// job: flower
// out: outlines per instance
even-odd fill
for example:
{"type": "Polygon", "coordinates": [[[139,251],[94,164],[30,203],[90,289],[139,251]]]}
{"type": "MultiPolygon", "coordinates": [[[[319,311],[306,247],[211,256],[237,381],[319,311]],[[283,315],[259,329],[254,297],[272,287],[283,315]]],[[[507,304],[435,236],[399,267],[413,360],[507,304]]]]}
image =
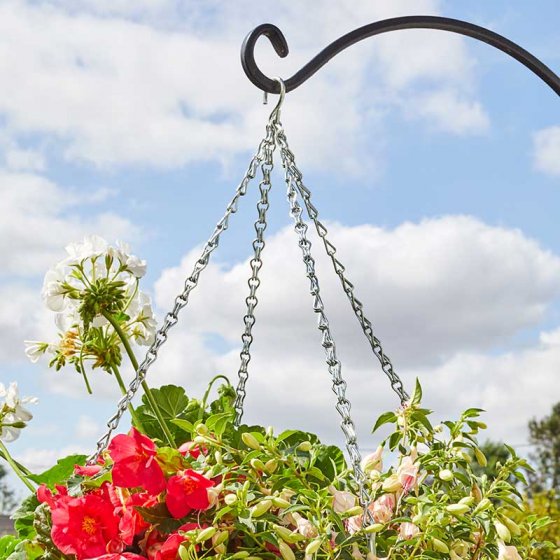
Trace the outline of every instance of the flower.
{"type": "Polygon", "coordinates": [[[392,517],[396,502],[395,498],[393,494],[385,494],[373,502],[368,508],[372,515],[375,522],[378,523],[387,523],[392,517]]]}
{"type": "Polygon", "coordinates": [[[132,545],[135,537],[143,532],[150,527],[149,523],[145,521],[141,514],[138,512],[137,507],[154,507],[157,503],[157,497],[153,496],[146,492],[141,492],[130,495],[125,501],[121,509],[122,516],[119,522],[119,528],[122,540],[128,545],[132,545]]]}
{"type": "Polygon", "coordinates": [[[367,455],[362,459],[361,463],[361,467],[364,472],[377,471],[381,471],[383,467],[382,456],[383,450],[383,446],[378,446],[378,448],[373,452],[367,455]]]}
{"type": "Polygon", "coordinates": [[[114,437],[107,449],[114,463],[112,470],[113,482],[115,486],[126,488],[142,487],[151,494],[159,494],[165,487],[165,478],[162,470],[156,459],[157,451],[155,444],[151,439],[132,428],[128,435],[120,434],[114,437]]]}
{"type": "Polygon", "coordinates": [[[201,453],[202,452],[206,453],[208,451],[204,448],[203,448],[198,444],[192,441],[188,441],[179,446],[178,451],[184,456],[189,455],[197,460],[201,453]]]}
{"type": "Polygon", "coordinates": [[[309,539],[316,537],[318,534],[317,528],[307,519],[299,515],[294,516],[296,520],[297,530],[301,535],[309,539]]]}
{"type": "Polygon", "coordinates": [[[28,340],[24,341],[25,347],[25,353],[29,359],[32,363],[36,363],[39,359],[49,348],[49,344],[44,342],[28,340]]]}
{"type": "Polygon", "coordinates": [[[51,508],[52,516],[52,525],[51,536],[54,543],[63,554],[76,555],[77,560],[88,559],[105,555],[109,552],[120,552],[124,547],[118,537],[119,531],[118,525],[119,521],[111,504],[98,495],[92,494],[87,494],[82,497],[58,499],[51,508]]]}
{"type": "Polygon", "coordinates": [[[419,528],[413,523],[409,522],[403,522],[399,528],[399,537],[404,540],[408,540],[413,538],[415,536],[420,532],[419,528]]]}
{"type": "Polygon", "coordinates": [[[20,397],[17,383],[13,382],[7,388],[0,382],[0,398],[4,398],[4,402],[0,407],[0,440],[7,442],[15,441],[19,437],[21,430],[25,427],[26,423],[32,419],[33,415],[22,405],[31,404],[36,404],[39,400],[34,397],[20,397]]]}
{"type": "Polygon", "coordinates": [[[191,510],[204,510],[208,508],[210,504],[207,488],[214,486],[214,482],[191,469],[178,472],[167,481],[167,490],[166,503],[169,511],[174,518],[181,518],[188,514],[191,510]]]}
{"type": "Polygon", "coordinates": [[[498,560],[522,560],[516,547],[512,545],[507,545],[502,541],[498,541],[498,560]]]}
{"type": "Polygon", "coordinates": [[[90,560],[145,560],[145,557],[134,553],[126,552],[119,553],[112,553],[103,555],[96,558],[90,560]]]}
{"type": "Polygon", "coordinates": [[[337,490],[337,489],[331,486],[330,490],[333,495],[333,508],[336,513],[343,513],[356,505],[356,496],[350,492],[337,490]]]}
{"type": "Polygon", "coordinates": [[[63,310],[67,303],[66,295],[68,292],[68,288],[64,285],[65,281],[65,275],[64,270],[60,265],[48,270],[44,278],[42,293],[43,298],[47,307],[52,311],[59,312],[63,310]]]}
{"type": "Polygon", "coordinates": [[[419,467],[409,455],[402,458],[396,472],[397,478],[401,485],[404,493],[407,493],[417,484],[419,471],[419,467]]]}
{"type": "Polygon", "coordinates": [[[157,328],[157,322],[154,315],[150,297],[143,292],[139,291],[136,298],[134,298],[129,307],[128,312],[133,319],[132,336],[137,343],[141,345],[150,345],[154,340],[157,328]]]}

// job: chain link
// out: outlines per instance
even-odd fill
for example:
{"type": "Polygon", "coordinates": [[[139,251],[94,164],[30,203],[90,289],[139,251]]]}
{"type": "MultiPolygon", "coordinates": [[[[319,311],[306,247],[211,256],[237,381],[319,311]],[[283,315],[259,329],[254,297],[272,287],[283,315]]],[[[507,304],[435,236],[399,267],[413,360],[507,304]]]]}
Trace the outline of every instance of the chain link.
{"type": "Polygon", "coordinates": [[[190,293],[198,284],[200,274],[207,266],[213,251],[218,247],[221,234],[228,229],[230,216],[237,212],[239,200],[246,194],[249,183],[255,177],[258,167],[266,158],[268,153],[267,148],[270,143],[270,138],[273,133],[271,128],[272,114],[267,127],[267,133],[259,145],[256,153],[251,160],[246,173],[236,190],[235,194],[226,209],[225,214],[217,224],[211,236],[204,246],[201,254],[195,264],[191,275],[186,279],[183,290],[176,298],[172,310],[167,313],[162,326],[157,332],[154,341],[147,351],[144,359],[140,365],[128,387],[126,392],[117,404],[117,410],[107,423],[107,432],[97,441],[95,453],[88,459],[88,463],[95,463],[109,444],[113,432],[117,429],[121,419],[145,378],[149,369],[157,359],[159,350],[166,341],[168,336],[168,331],[177,323],[180,311],[188,304],[190,293]]]}
{"type": "Polygon", "coordinates": [[[273,169],[273,155],[275,150],[274,133],[273,127],[269,125],[267,129],[267,137],[271,141],[265,145],[265,160],[261,165],[262,179],[259,185],[260,199],[257,204],[258,218],[254,225],[256,236],[253,242],[254,255],[250,262],[252,274],[248,281],[249,294],[246,300],[247,310],[243,319],[245,328],[241,338],[243,344],[240,356],[241,363],[238,372],[238,384],[236,390],[236,399],[234,405],[236,414],[235,419],[235,426],[239,426],[243,415],[243,407],[246,394],[245,386],[248,379],[248,365],[251,359],[251,347],[253,340],[252,330],[256,320],[253,312],[258,304],[256,293],[260,285],[259,272],[262,266],[261,254],[265,246],[264,235],[267,225],[266,215],[269,208],[268,194],[271,188],[271,173],[273,169]]]}
{"type": "MultiPolygon", "coordinates": [[[[346,448],[348,452],[353,470],[355,480],[358,485],[360,501],[367,513],[370,498],[365,485],[365,475],[361,467],[361,454],[358,446],[355,425],[351,417],[351,405],[346,396],[346,381],[342,378],[341,363],[337,356],[336,347],[320,293],[319,283],[315,270],[315,261],[311,253],[312,244],[307,238],[308,227],[303,218],[303,210],[298,201],[298,191],[295,185],[296,177],[298,172],[289,160],[283,160],[288,199],[290,204],[290,213],[294,221],[294,228],[299,238],[299,243],[310,284],[310,292],[313,297],[313,308],[318,317],[318,328],[322,335],[322,345],[325,351],[327,366],[333,382],[332,388],[337,397],[336,409],[342,419],[341,428],[345,437],[346,448]]],[[[276,142],[281,151],[288,148],[287,141],[281,122],[276,123],[276,142]]]]}
{"type": "Polygon", "coordinates": [[[337,250],[333,243],[327,239],[328,230],[319,220],[318,211],[311,201],[311,191],[302,183],[303,175],[296,165],[293,153],[286,144],[280,146],[280,151],[283,164],[291,169],[294,185],[305,205],[309,217],[313,222],[318,235],[322,239],[326,252],[332,263],[335,271],[341,282],[342,286],[365,336],[369,343],[374,354],[380,362],[382,370],[389,379],[392,389],[398,396],[403,405],[409,398],[402,381],[395,371],[390,359],[384,352],[380,340],[374,335],[372,324],[365,314],[362,303],[356,296],[354,292],[355,287],[345,274],[345,267],[337,257],[337,250]]]}

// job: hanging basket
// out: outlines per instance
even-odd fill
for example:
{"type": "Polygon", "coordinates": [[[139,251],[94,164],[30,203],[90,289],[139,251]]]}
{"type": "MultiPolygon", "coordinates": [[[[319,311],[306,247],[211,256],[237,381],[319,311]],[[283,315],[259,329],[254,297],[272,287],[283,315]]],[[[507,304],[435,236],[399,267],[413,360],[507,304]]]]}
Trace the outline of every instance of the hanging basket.
{"type": "MultiPolygon", "coordinates": [[[[140,265],[121,248],[105,247],[67,265],[87,277],[87,262],[93,271],[83,291],[75,291],[65,277],[51,279],[49,296],[75,300],[78,311],[73,339],[65,341],[74,345],[97,329],[114,343],[115,352],[127,353],[136,371],[92,457],[66,459],[45,473],[33,476],[14,464],[34,492],[18,512],[20,539],[3,558],[102,560],[166,560],[282,558],[286,560],[321,559],[498,558],[502,560],[525,558],[538,541],[537,525],[544,522],[523,516],[513,480],[522,479],[527,463],[508,448],[510,456],[492,480],[483,475],[486,459],[475,437],[484,426],[477,408],[468,409],[456,420],[433,427],[429,410],[422,407],[422,390],[418,381],[410,396],[385,354],[315,206],[290,148],[280,117],[286,89],[284,82],[275,78],[267,87],[281,95],[267,122],[266,133],[232,199],[186,281],[140,364],[136,363],[127,334],[131,319],[127,288],[120,275],[135,276],[140,265]],[[293,429],[275,435],[272,429],[242,424],[266,226],[271,173],[280,156],[291,214],[325,354],[346,449],[322,444],[315,435],[293,429]],[[149,389],[145,379],[183,309],[252,181],[258,181],[260,194],[248,285],[237,388],[221,375],[214,379],[202,399],[196,399],[177,386],[149,389]],[[381,414],[373,429],[388,425],[376,451],[362,458],[340,363],[321,295],[305,214],[315,228],[366,338],[399,400],[398,409],[381,414]],[[115,434],[126,411],[130,411],[133,427],[126,433],[115,434]],[[132,408],[132,401],[141,386],[145,390],[141,406],[132,408]],[[216,400],[209,401],[211,385],[222,380],[216,400]],[[107,282],[95,277],[96,266],[105,266],[107,282]],[[108,271],[117,271],[112,281],[108,271]]],[[[118,377],[117,357],[108,352],[103,367],[118,377]]],[[[72,352],[65,357],[84,375],[83,361],[72,352]]],[[[259,34],[250,36],[244,47],[253,46],[259,34]]],[[[149,317],[138,321],[146,328],[149,317]]],[[[38,346],[37,353],[49,350],[38,346]]]]}

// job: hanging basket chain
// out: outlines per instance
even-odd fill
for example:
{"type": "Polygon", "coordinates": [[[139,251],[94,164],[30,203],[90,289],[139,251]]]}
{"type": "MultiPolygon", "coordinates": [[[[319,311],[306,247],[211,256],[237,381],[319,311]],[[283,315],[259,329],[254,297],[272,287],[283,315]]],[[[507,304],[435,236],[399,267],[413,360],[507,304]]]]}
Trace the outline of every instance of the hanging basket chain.
{"type": "Polygon", "coordinates": [[[286,146],[281,148],[281,158],[291,170],[295,187],[304,203],[309,217],[313,222],[318,235],[322,239],[325,250],[331,261],[345,293],[365,336],[369,343],[374,354],[380,362],[382,370],[389,379],[392,389],[399,397],[401,404],[405,403],[409,398],[402,381],[395,371],[390,359],[384,352],[380,340],[375,336],[371,322],[366,316],[363,309],[363,304],[356,296],[354,292],[355,287],[345,274],[346,269],[337,256],[337,250],[333,243],[327,239],[328,230],[320,220],[318,211],[311,201],[311,192],[302,182],[303,176],[295,163],[293,152],[286,146]]]}
{"type": "Polygon", "coordinates": [[[251,359],[251,347],[253,340],[252,330],[256,320],[253,312],[258,304],[256,294],[261,282],[259,275],[262,264],[261,254],[265,246],[264,235],[267,225],[266,215],[269,208],[268,194],[271,188],[271,173],[273,169],[273,157],[275,149],[274,132],[273,127],[270,123],[267,127],[267,142],[264,147],[265,158],[261,165],[262,179],[259,185],[260,199],[257,204],[258,218],[254,225],[256,236],[253,242],[254,255],[250,262],[252,273],[248,281],[249,294],[246,300],[247,310],[243,319],[245,328],[241,338],[243,344],[240,356],[241,363],[238,372],[238,384],[236,390],[236,399],[234,405],[236,414],[234,424],[239,427],[243,414],[243,407],[246,394],[245,386],[248,379],[248,366],[251,359]]]}
{"type": "Polygon", "coordinates": [[[207,266],[213,251],[218,247],[221,234],[228,229],[230,216],[237,212],[239,201],[246,193],[250,182],[256,175],[258,168],[267,157],[272,131],[269,121],[265,138],[260,142],[256,153],[251,160],[246,173],[237,188],[235,194],[226,209],[225,214],[217,224],[211,236],[204,246],[201,254],[195,264],[191,275],[186,279],[183,290],[175,299],[173,309],[167,313],[162,326],[157,332],[154,341],[147,351],[144,359],[138,368],[126,392],[117,404],[117,411],[107,422],[107,432],[97,441],[95,453],[88,460],[88,464],[96,463],[110,442],[113,432],[117,429],[121,419],[147,375],[148,370],[157,359],[160,347],[166,342],[169,330],[177,323],[180,311],[188,304],[190,293],[198,284],[200,274],[207,266]]]}
{"type": "MultiPolygon", "coordinates": [[[[315,270],[315,261],[311,253],[312,244],[307,238],[308,227],[302,216],[303,210],[298,201],[298,191],[295,185],[298,171],[293,168],[289,159],[282,158],[282,162],[285,169],[285,178],[290,206],[290,212],[295,224],[294,228],[299,238],[299,242],[308,278],[310,282],[310,291],[313,298],[313,309],[318,315],[318,328],[322,334],[322,345],[325,350],[327,366],[333,382],[332,388],[337,397],[336,409],[342,418],[341,427],[345,437],[346,446],[354,473],[354,477],[359,488],[360,502],[365,512],[369,513],[367,507],[371,500],[365,486],[365,475],[361,467],[361,454],[358,446],[355,425],[351,417],[351,405],[346,396],[346,383],[342,376],[341,363],[336,354],[336,348],[321,296],[319,283],[315,270]]],[[[276,122],[276,141],[281,153],[288,148],[287,140],[281,123],[276,122]]]]}

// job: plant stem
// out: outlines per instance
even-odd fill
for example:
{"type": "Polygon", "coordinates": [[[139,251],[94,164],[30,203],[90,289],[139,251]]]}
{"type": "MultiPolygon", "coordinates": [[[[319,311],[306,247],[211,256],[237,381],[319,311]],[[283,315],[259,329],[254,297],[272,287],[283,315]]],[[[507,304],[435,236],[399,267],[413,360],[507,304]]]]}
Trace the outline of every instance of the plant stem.
{"type": "Polygon", "coordinates": [[[217,375],[210,381],[201,403],[201,408],[199,414],[199,420],[201,420],[205,410],[207,401],[209,395],[213,385],[218,379],[222,379],[226,381],[229,386],[231,386],[229,379],[225,376],[221,374],[217,375]]]}
{"type": "MultiPolygon", "coordinates": [[[[125,395],[127,391],[125,384],[119,371],[116,366],[112,366],[111,369],[117,381],[123,395],[125,395]]],[[[131,403],[128,404],[128,409],[132,419],[133,423],[140,431],[144,431],[142,424],[135,411],[131,403]]]]}
{"type": "Polygon", "coordinates": [[[2,452],[3,456],[10,466],[15,473],[31,492],[35,495],[36,489],[26,477],[15,461],[12,457],[4,443],[0,439],[0,449],[2,452]]]}
{"type": "MultiPolygon", "coordinates": [[[[150,406],[159,423],[168,442],[171,447],[175,447],[174,439],[165,421],[149,387],[145,381],[142,381],[141,384],[147,398],[150,406]]],[[[103,316],[108,320],[121,340],[135,372],[140,368],[132,349],[128,338],[112,315],[106,311],[102,311],[103,316]]]]}

